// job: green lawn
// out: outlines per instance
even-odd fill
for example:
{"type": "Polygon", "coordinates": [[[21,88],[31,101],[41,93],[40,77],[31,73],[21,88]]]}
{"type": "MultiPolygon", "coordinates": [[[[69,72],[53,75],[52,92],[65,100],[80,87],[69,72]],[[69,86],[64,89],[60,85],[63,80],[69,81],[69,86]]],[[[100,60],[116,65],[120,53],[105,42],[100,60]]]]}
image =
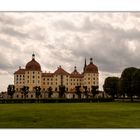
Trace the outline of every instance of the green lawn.
{"type": "Polygon", "coordinates": [[[37,104],[0,104],[0,128],[140,128],[140,103],[114,103],[108,102],[110,103],[59,103],[37,104]]]}

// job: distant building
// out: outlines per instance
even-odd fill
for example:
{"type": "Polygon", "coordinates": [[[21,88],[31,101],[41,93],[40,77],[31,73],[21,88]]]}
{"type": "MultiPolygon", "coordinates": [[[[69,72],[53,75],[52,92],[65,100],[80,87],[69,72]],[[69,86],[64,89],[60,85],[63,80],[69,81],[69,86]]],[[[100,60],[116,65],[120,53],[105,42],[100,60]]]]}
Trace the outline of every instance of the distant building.
{"type": "MultiPolygon", "coordinates": [[[[19,68],[14,74],[14,83],[16,92],[15,97],[20,98],[24,95],[20,95],[20,91],[23,86],[27,86],[29,87],[30,95],[27,97],[32,98],[34,98],[35,95],[33,93],[35,85],[36,86],[40,86],[41,88],[42,93],[45,93],[49,87],[52,87],[53,92],[57,92],[59,91],[59,87],[60,85],[64,85],[66,88],[66,92],[71,93],[75,92],[75,86],[81,86],[81,91],[83,90],[83,86],[87,86],[88,91],[90,91],[92,86],[94,85],[97,86],[99,85],[99,77],[98,68],[93,62],[92,58],[90,58],[90,62],[87,66],[86,62],[86,58],[85,61],[84,67],[82,73],[79,73],[76,68],[76,65],[72,73],[70,73],[66,71],[60,66],[57,68],[57,70],[52,73],[48,72],[42,72],[41,70],[41,66],[35,59],[35,54],[32,54],[32,60],[28,62],[24,68],[19,67],[19,68]]],[[[45,94],[41,96],[45,98],[45,94]]]]}

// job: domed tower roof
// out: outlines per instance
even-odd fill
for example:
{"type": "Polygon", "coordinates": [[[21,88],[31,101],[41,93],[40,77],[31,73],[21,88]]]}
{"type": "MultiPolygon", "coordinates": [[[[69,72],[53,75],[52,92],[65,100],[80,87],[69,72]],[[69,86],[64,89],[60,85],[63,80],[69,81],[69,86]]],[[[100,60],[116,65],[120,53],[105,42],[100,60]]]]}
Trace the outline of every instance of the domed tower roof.
{"type": "Polygon", "coordinates": [[[70,75],[71,78],[83,78],[83,75],[78,72],[76,68],[76,67],[75,65],[74,70],[70,75]]]}
{"type": "Polygon", "coordinates": [[[75,65],[74,70],[71,74],[79,74],[79,73],[76,68],[76,67],[75,65]]]}
{"type": "Polygon", "coordinates": [[[39,63],[35,60],[35,54],[32,54],[32,60],[27,63],[26,66],[26,70],[33,71],[41,71],[41,67],[39,63]]]}
{"type": "Polygon", "coordinates": [[[91,57],[90,60],[90,64],[86,66],[85,71],[85,73],[98,73],[98,67],[97,66],[93,64],[92,59],[91,57]]]}

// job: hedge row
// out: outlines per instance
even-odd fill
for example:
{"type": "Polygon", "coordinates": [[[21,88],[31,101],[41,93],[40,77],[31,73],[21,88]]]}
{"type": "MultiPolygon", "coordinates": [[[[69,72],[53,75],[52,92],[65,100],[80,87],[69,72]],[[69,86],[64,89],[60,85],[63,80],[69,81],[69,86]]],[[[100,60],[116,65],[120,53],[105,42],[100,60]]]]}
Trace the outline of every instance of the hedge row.
{"type": "Polygon", "coordinates": [[[0,99],[0,104],[9,103],[82,103],[86,102],[84,103],[95,102],[111,102],[113,101],[112,98],[99,98],[97,99],[0,99]]]}

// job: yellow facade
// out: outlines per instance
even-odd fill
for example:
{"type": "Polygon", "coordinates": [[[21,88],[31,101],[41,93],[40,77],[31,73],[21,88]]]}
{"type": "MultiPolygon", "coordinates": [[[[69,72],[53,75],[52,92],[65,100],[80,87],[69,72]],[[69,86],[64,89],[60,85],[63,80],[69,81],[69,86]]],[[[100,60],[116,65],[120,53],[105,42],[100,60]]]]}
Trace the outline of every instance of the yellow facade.
{"type": "Polygon", "coordinates": [[[83,86],[87,86],[88,91],[91,91],[91,86],[96,85],[94,86],[98,86],[99,84],[99,75],[97,66],[92,63],[92,59],[90,60],[90,64],[88,65],[85,64],[84,71],[81,73],[77,72],[76,67],[75,67],[73,72],[71,73],[66,72],[60,65],[57,70],[53,73],[44,73],[41,71],[41,67],[39,63],[35,60],[35,56],[33,53],[32,58],[32,60],[26,64],[26,65],[25,69],[21,69],[21,66],[14,74],[14,83],[16,91],[18,94],[23,86],[28,86],[29,88],[30,93],[32,93],[34,89],[35,86],[39,86],[41,87],[41,91],[44,92],[51,86],[54,92],[58,92],[59,91],[59,87],[60,85],[64,85],[66,88],[66,92],[75,92],[75,86],[81,86],[81,90],[83,90],[83,86]]]}

